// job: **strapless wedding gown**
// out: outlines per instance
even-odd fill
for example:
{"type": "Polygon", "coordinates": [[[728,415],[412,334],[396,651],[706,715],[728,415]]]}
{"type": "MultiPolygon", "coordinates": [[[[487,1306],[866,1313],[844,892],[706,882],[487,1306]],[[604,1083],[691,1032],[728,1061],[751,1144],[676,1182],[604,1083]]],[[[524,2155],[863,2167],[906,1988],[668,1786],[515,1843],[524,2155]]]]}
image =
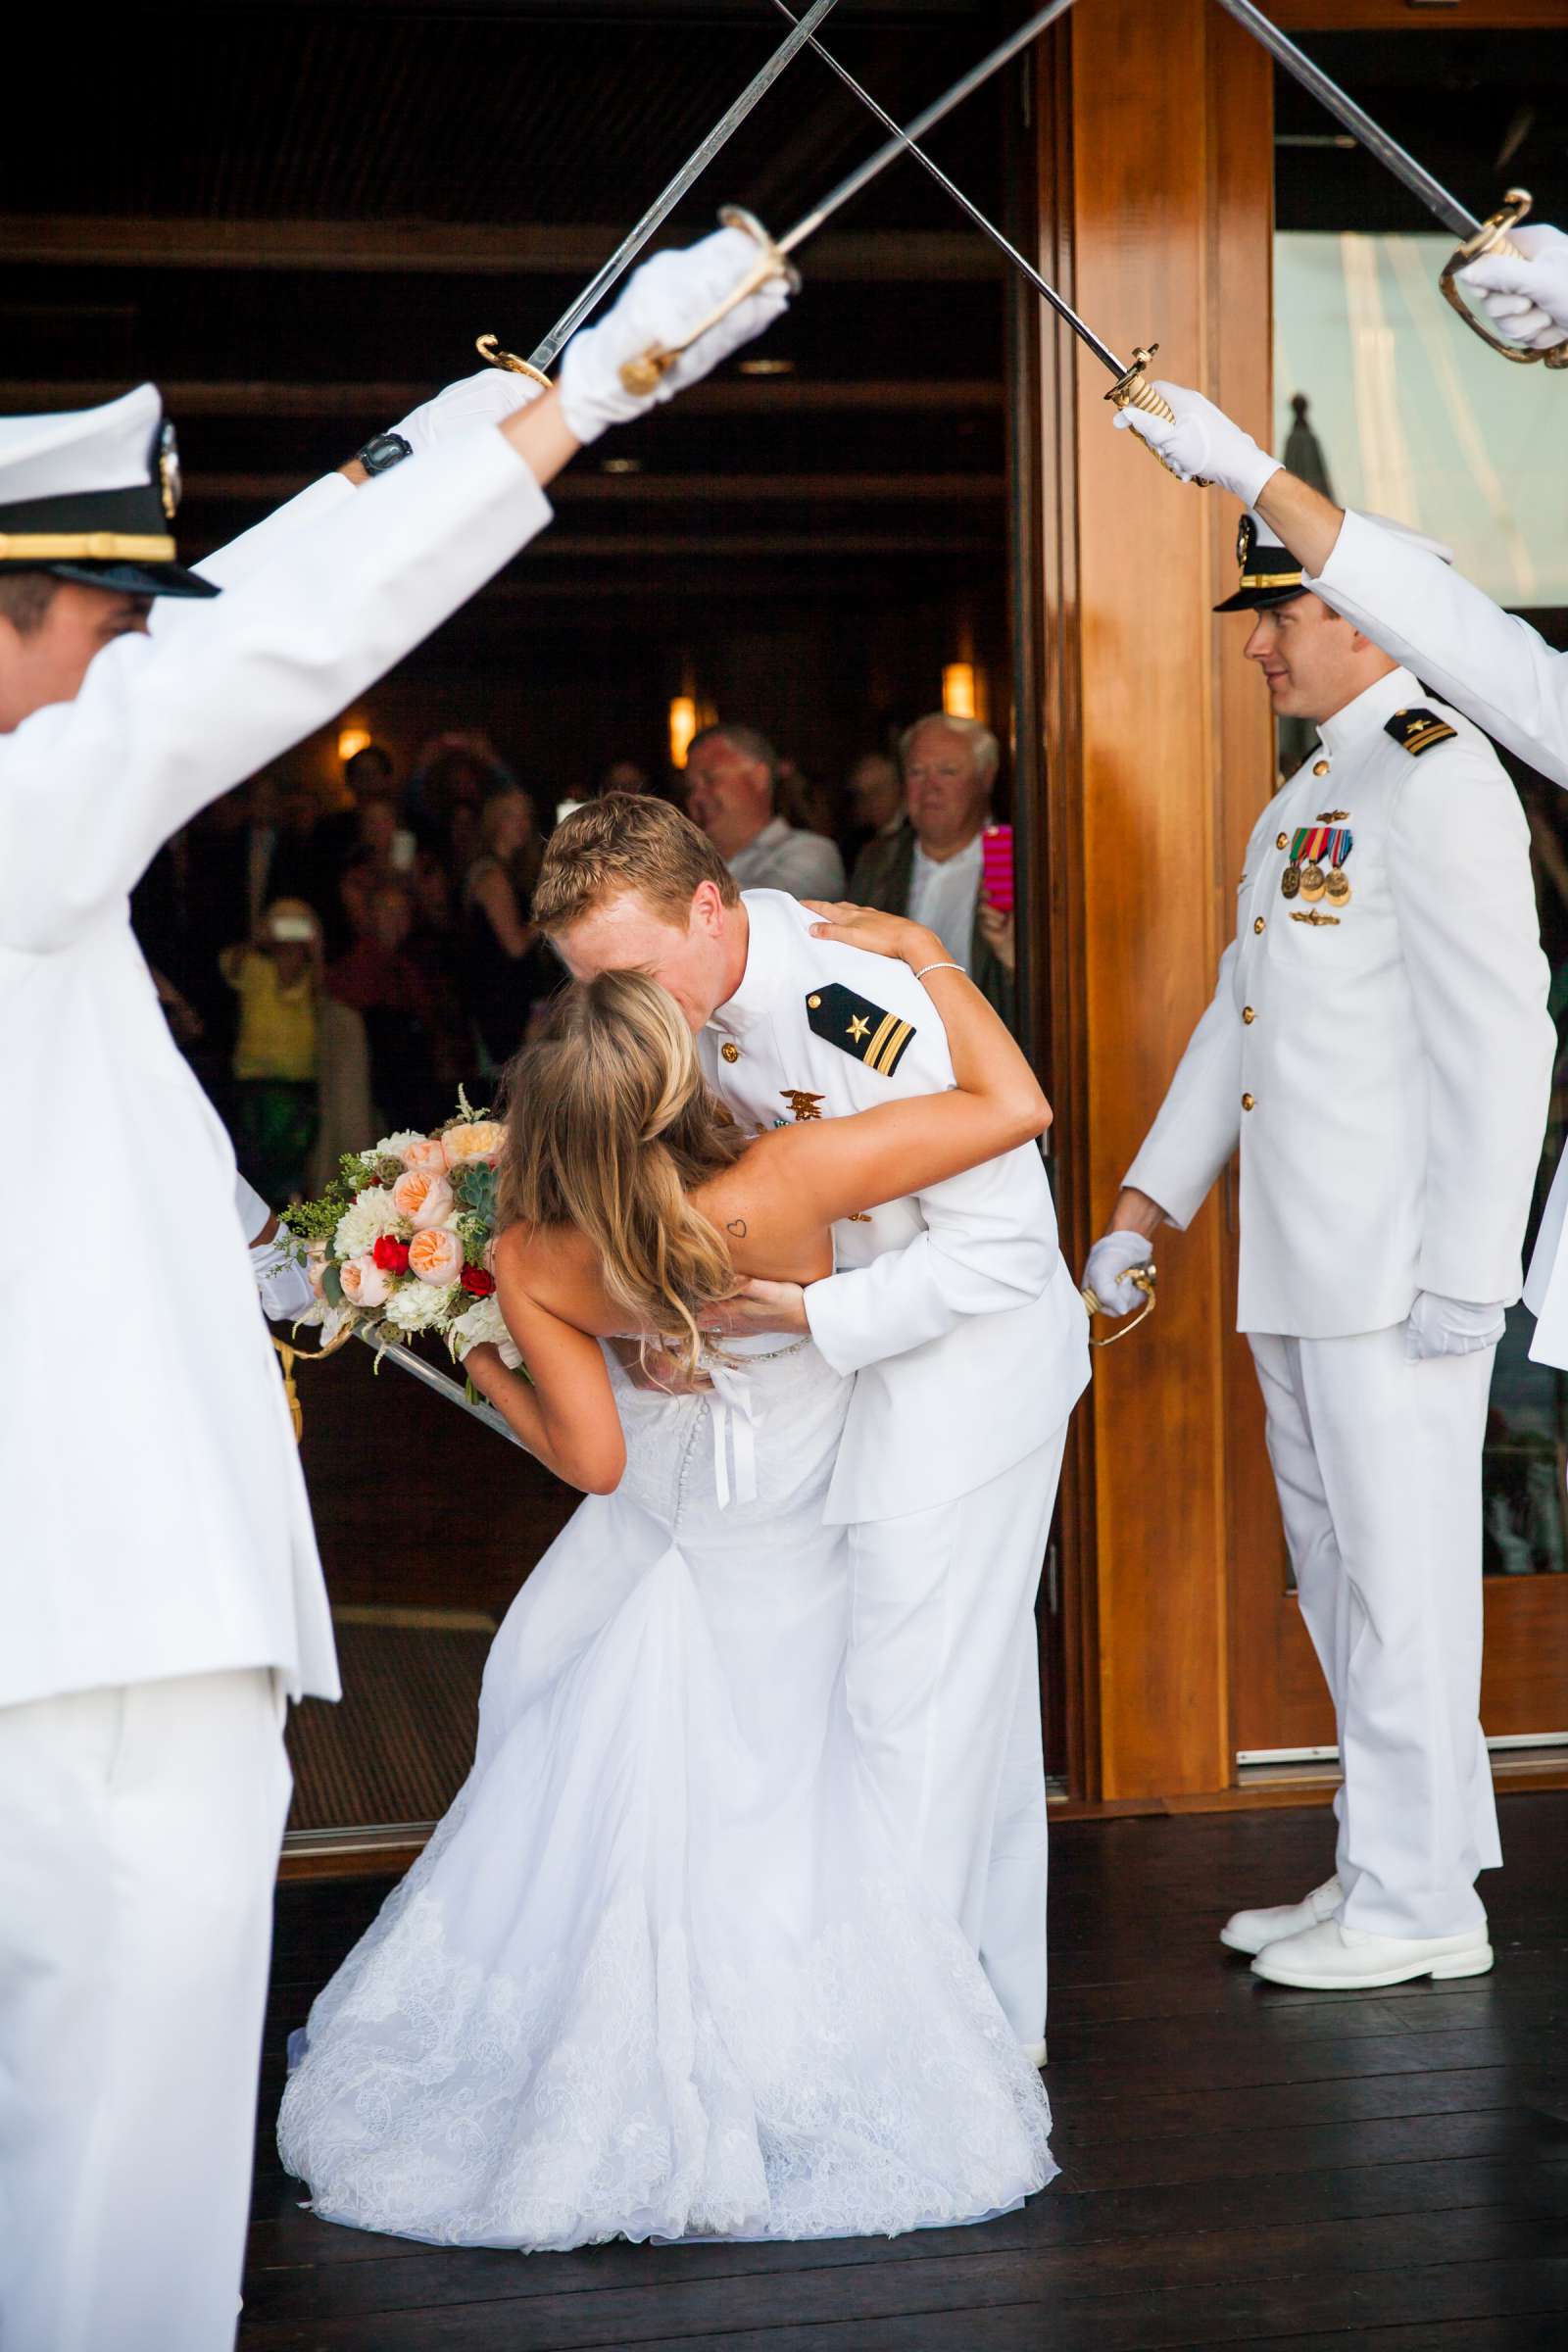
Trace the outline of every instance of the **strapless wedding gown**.
{"type": "Polygon", "coordinates": [[[843,1530],[820,1519],[849,1391],[807,1342],[713,1365],[714,1394],[676,1398],[638,1392],[612,1360],[629,1460],[615,1495],[587,1498],[509,1610],[486,1666],[473,1770],[424,1853],[314,2005],[281,2107],[278,2146],[322,2218],[448,2244],[561,2250],[611,2238],[866,2236],[977,2220],[1012,2206],[1053,2178],[1048,2101],[962,1937],[907,1874],[858,1761],[842,1682],[851,1605],[843,1530]]]}

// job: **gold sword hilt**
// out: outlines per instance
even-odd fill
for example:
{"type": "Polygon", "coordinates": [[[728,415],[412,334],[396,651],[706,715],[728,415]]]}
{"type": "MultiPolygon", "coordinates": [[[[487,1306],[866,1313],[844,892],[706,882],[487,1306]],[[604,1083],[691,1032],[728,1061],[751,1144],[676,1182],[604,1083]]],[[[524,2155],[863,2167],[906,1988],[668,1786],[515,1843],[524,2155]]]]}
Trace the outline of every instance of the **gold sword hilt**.
{"type": "MultiPolygon", "coordinates": [[[[1089,1344],[1093,1348],[1102,1348],[1127,1336],[1153,1311],[1156,1301],[1156,1268],[1153,1259],[1144,1265],[1131,1268],[1124,1278],[1143,1294],[1144,1303],[1135,1313],[1122,1321],[1119,1328],[1099,1339],[1091,1337],[1089,1344]]],[[[1081,1288],[1080,1295],[1091,1317],[1106,1311],[1097,1294],[1086,1285],[1081,1288]]]]}
{"type": "Polygon", "coordinates": [[[1533,200],[1529,191],[1513,187],[1475,234],[1455,249],[1440,274],[1440,291],[1468,327],[1493,350],[1513,364],[1532,364],[1544,361],[1550,369],[1568,368],[1568,342],[1544,351],[1523,348],[1493,333],[1460,292],[1454,280],[1465,265],[1490,252],[1522,257],[1507,232],[1521,221],[1531,210],[1533,200]]]}
{"type": "MultiPolygon", "coordinates": [[[[1117,411],[1132,408],[1171,422],[1176,421],[1175,411],[1149,378],[1148,371],[1158,342],[1147,348],[1135,347],[1132,364],[1103,396],[1117,411]]],[[[1139,440],[1165,469],[1180,479],[1178,471],[1161,453],[1140,435],[1139,440]]],[[[1193,476],[1193,486],[1210,486],[1204,478],[1193,476]]]]}
{"type": "Polygon", "coordinates": [[[673,345],[655,344],[622,364],[618,373],[624,389],[635,397],[646,398],[687,350],[753,293],[776,276],[784,276],[792,295],[800,290],[801,274],[755,216],[738,206],[724,206],[718,214],[721,226],[739,228],[754,239],[760,248],[758,260],[730,293],[697,323],[681,341],[673,345]]]}
{"type": "Polygon", "coordinates": [[[546,391],[550,388],[550,378],[529,362],[513,353],[500,349],[497,336],[490,332],[476,338],[475,348],[481,358],[489,365],[503,370],[524,376],[546,391]]]}

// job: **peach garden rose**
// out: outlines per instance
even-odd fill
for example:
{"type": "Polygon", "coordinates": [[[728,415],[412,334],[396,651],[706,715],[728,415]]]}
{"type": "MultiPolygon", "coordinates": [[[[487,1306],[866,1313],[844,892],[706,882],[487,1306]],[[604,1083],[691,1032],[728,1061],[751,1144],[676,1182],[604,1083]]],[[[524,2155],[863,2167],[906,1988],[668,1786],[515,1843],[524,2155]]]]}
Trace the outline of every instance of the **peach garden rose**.
{"type": "Polygon", "coordinates": [[[455,1206],[455,1196],[445,1176],[410,1168],[391,1187],[391,1196],[394,1206],[417,1231],[443,1224],[455,1206]]]}
{"type": "Polygon", "coordinates": [[[382,1305],[388,1298],[391,1286],[386,1274],[375,1263],[372,1254],[367,1251],[344,1262],[338,1270],[344,1298],[350,1304],[358,1308],[368,1309],[382,1305]]]}
{"type": "Polygon", "coordinates": [[[464,1248],[457,1235],[444,1228],[436,1227],[416,1232],[410,1245],[409,1271],[421,1281],[434,1287],[450,1286],[458,1280],[464,1264],[464,1248]]]}
{"type": "Polygon", "coordinates": [[[454,1167],[478,1159],[494,1160],[504,1143],[505,1129],[501,1122],[490,1120],[476,1120],[457,1125],[447,1130],[441,1139],[448,1167],[454,1167]]]}
{"type": "Polygon", "coordinates": [[[407,1171],[438,1175],[444,1174],[448,1164],[442,1139],[420,1138],[409,1145],[404,1153],[405,1166],[407,1171]]]}

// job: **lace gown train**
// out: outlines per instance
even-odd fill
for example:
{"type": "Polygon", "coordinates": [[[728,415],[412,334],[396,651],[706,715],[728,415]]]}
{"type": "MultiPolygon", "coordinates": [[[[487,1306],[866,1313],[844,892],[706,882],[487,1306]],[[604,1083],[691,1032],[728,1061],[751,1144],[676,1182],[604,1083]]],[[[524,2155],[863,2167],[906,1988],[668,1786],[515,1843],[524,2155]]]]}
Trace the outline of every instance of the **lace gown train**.
{"type": "Polygon", "coordinates": [[[475,1765],[430,1845],[314,2005],[282,2104],[278,2145],[323,2218],[441,2243],[559,2250],[614,2237],[872,2235],[979,2219],[1013,2205],[1054,2177],[1048,2104],[964,1941],[905,1872],[857,1757],[842,1686],[850,1601],[842,1531],[820,1523],[848,1391],[810,1348],[774,1345],[742,1369],[718,1365],[712,1397],[667,1398],[637,1392],[612,1365],[628,1442],[628,1473],[614,1496],[587,1499],[517,1596],[486,1664],[475,1765]]]}

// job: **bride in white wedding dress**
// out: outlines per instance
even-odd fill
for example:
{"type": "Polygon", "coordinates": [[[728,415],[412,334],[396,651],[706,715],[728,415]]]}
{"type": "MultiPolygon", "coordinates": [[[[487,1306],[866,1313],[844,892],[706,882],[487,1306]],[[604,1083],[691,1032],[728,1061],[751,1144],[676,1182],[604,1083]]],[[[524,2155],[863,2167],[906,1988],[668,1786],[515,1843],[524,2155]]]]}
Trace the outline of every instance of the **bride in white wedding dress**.
{"type": "MultiPolygon", "coordinates": [[[[430,1845],[314,2005],[280,2110],[279,2149],[324,2219],[442,2243],[548,2250],[604,2240],[882,2234],[978,2220],[1013,2205],[1053,2178],[1048,2100],[956,1926],[922,1896],[860,1772],[842,1688],[850,1603],[843,1530],[820,1520],[849,1391],[807,1341],[702,1344],[699,1319],[747,1277],[807,1281],[830,1271],[833,1221],[972,1166],[1041,1131],[1050,1113],[1022,1054],[970,982],[949,967],[924,980],[950,1036],[956,1090],[744,1140],[707,1090],[684,1017],[655,982],[621,971],[566,993],[554,1037],[516,1065],[502,1174],[501,1301],[530,1380],[477,1349],[467,1366],[532,1451],[590,1495],[517,1595],[488,1658],[473,1770],[430,1845]],[[652,1333],[688,1383],[672,1394],[634,1382],[608,1341],[627,1328],[652,1333]]],[[[833,934],[923,967],[945,956],[935,936],[899,919],[839,910],[833,934]]]]}

